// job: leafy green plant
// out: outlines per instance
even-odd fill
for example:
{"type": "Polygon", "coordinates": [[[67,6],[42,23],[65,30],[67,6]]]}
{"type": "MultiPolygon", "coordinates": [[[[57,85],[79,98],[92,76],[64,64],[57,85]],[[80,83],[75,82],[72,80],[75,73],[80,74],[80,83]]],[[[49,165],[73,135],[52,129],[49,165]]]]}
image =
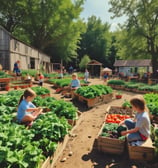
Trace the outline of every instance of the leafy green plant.
{"type": "Polygon", "coordinates": [[[124,128],[126,127],[119,126],[118,124],[112,123],[106,123],[104,126],[100,135],[101,136],[112,138],[123,140],[125,140],[125,136],[121,136],[120,132],[126,129],[124,128]]]}
{"type": "Polygon", "coordinates": [[[108,84],[119,85],[125,85],[125,81],[121,80],[110,80],[109,79],[108,84]]]}
{"type": "Polygon", "coordinates": [[[112,91],[111,87],[104,85],[93,85],[89,86],[85,86],[77,89],[76,92],[78,94],[86,98],[95,98],[95,97],[103,95],[112,93],[113,89],[112,91]]]}
{"type": "Polygon", "coordinates": [[[131,108],[132,107],[130,103],[130,102],[125,99],[122,105],[122,107],[127,108],[131,108]]]}
{"type": "Polygon", "coordinates": [[[21,70],[22,76],[26,76],[28,74],[31,76],[35,77],[36,73],[37,75],[37,70],[31,69],[27,69],[29,70],[22,70],[22,72],[21,70]]]}
{"type": "Polygon", "coordinates": [[[50,90],[44,87],[36,86],[38,87],[32,87],[31,89],[35,91],[37,95],[43,95],[51,93],[50,92],[50,90]]]}
{"type": "Polygon", "coordinates": [[[0,71],[0,78],[11,78],[12,76],[7,74],[3,71],[0,71]]]}
{"type": "Polygon", "coordinates": [[[150,94],[145,94],[144,97],[146,101],[147,105],[147,107],[148,107],[151,114],[154,115],[158,116],[158,94],[152,93],[148,93],[150,94]]]}
{"type": "Polygon", "coordinates": [[[39,149],[39,143],[32,143],[32,139],[33,135],[30,130],[24,129],[26,128],[22,125],[19,125],[15,123],[8,123],[6,124],[0,124],[0,165],[5,168],[10,167],[23,167],[27,168],[31,163],[31,167],[32,166],[36,168],[40,166],[39,165],[45,158],[43,154],[41,149],[39,149]]]}

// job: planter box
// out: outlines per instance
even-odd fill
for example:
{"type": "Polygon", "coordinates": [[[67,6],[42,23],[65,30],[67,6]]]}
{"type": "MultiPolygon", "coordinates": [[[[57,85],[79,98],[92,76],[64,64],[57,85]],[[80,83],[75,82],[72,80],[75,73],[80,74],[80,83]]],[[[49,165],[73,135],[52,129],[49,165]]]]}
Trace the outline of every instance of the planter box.
{"type": "MultiPolygon", "coordinates": [[[[78,101],[82,102],[86,102],[88,108],[93,107],[97,104],[95,103],[98,103],[98,97],[90,99],[86,98],[82,96],[78,95],[78,101]]],[[[76,94],[76,96],[77,96],[77,95],[76,94]]]]}
{"type": "Polygon", "coordinates": [[[9,83],[11,78],[0,78],[0,90],[4,90],[8,91],[10,88],[9,87],[9,83]]]}
{"type": "Polygon", "coordinates": [[[43,98],[48,97],[50,97],[50,93],[47,94],[39,95],[40,96],[43,98]]]}
{"type": "Polygon", "coordinates": [[[125,87],[122,85],[112,85],[112,88],[118,90],[124,90],[125,87]]]}
{"type": "Polygon", "coordinates": [[[103,101],[102,99],[103,103],[108,103],[112,100],[113,96],[112,92],[111,94],[102,95],[102,96],[103,101]]]}
{"type": "Polygon", "coordinates": [[[104,126],[102,126],[97,138],[97,150],[105,153],[117,154],[119,155],[123,153],[125,149],[125,140],[121,140],[107,137],[100,136],[100,135],[105,124],[102,125],[104,126]]]}
{"type": "Polygon", "coordinates": [[[81,102],[86,102],[88,108],[90,108],[101,104],[110,102],[112,100],[113,94],[102,95],[91,99],[86,98],[75,93],[73,95],[73,99],[75,99],[81,102]]]}
{"type": "Polygon", "coordinates": [[[10,82],[10,78],[0,78],[0,83],[6,83],[10,82]]]}
{"type": "Polygon", "coordinates": [[[107,113],[110,114],[117,114],[128,115],[132,116],[133,114],[132,108],[126,108],[119,106],[109,106],[107,109],[107,113]]]}
{"type": "Polygon", "coordinates": [[[128,144],[128,150],[129,158],[132,160],[137,160],[150,161],[154,159],[154,155],[155,155],[154,151],[154,147],[152,145],[152,141],[149,137],[141,146],[132,146],[128,144]]]}

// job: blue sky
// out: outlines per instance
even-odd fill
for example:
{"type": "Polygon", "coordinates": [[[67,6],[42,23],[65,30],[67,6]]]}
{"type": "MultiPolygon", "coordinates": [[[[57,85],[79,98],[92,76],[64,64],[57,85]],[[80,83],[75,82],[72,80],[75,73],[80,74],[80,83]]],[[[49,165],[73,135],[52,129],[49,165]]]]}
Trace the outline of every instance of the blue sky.
{"type": "Polygon", "coordinates": [[[117,25],[118,23],[122,23],[126,20],[125,19],[124,17],[120,18],[112,19],[109,17],[113,14],[108,12],[109,7],[110,7],[108,3],[108,0],[86,0],[86,1],[83,7],[84,7],[84,9],[82,13],[81,14],[81,18],[85,18],[83,19],[87,20],[87,18],[93,15],[97,16],[96,17],[101,19],[103,23],[108,22],[110,25],[111,23],[111,31],[113,31],[117,29],[117,25]]]}

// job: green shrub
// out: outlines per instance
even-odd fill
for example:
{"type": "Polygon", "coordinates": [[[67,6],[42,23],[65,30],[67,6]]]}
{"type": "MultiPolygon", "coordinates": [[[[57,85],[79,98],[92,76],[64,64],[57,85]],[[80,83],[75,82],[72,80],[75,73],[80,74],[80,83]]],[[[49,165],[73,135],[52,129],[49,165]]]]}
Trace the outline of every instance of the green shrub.
{"type": "Polygon", "coordinates": [[[119,85],[125,85],[125,81],[121,80],[110,80],[109,79],[108,84],[119,85]]]}

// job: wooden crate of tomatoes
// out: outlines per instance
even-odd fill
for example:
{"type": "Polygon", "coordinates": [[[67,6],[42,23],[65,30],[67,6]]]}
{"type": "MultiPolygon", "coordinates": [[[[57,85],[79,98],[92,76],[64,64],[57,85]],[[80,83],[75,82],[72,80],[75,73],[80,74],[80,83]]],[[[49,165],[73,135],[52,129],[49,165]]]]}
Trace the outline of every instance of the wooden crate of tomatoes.
{"type": "Polygon", "coordinates": [[[119,126],[119,123],[124,120],[133,117],[132,114],[132,109],[130,108],[126,108],[115,106],[110,106],[107,108],[107,112],[105,116],[105,120],[103,125],[98,135],[97,140],[97,146],[98,150],[106,153],[119,154],[123,153],[124,152],[126,143],[125,142],[125,136],[121,136],[121,131],[123,131],[127,129],[127,128],[123,126],[119,126]]]}
{"type": "Polygon", "coordinates": [[[118,124],[122,121],[126,119],[134,117],[133,116],[132,109],[130,108],[126,108],[115,106],[110,106],[107,108],[107,112],[105,116],[105,122],[108,123],[116,123],[118,124]]]}

